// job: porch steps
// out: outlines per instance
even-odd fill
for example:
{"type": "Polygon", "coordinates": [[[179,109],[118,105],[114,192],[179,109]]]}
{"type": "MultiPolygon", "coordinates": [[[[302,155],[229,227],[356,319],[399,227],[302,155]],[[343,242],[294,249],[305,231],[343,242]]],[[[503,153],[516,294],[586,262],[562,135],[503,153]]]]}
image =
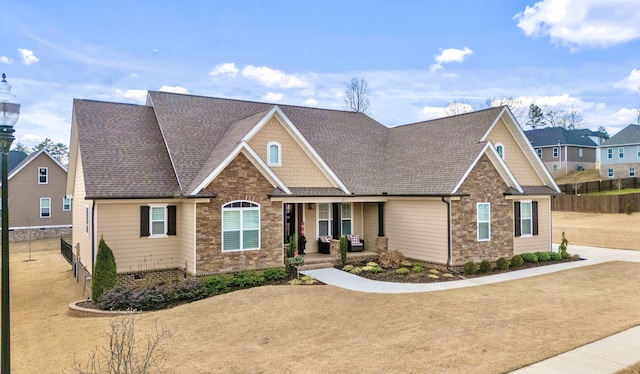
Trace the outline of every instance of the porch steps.
{"type": "Polygon", "coordinates": [[[299,271],[313,270],[330,268],[334,267],[334,263],[332,262],[320,262],[316,263],[312,263],[306,264],[300,267],[299,271]]]}

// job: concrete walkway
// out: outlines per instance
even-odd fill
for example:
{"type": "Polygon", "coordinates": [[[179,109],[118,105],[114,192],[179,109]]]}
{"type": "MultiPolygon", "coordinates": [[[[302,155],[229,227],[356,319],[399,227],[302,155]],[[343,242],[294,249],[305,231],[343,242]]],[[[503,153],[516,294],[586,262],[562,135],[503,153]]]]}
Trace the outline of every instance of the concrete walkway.
{"type": "MultiPolygon", "coordinates": [[[[514,280],[612,261],[621,261],[640,262],[640,251],[610,249],[573,245],[569,245],[569,253],[578,254],[586,260],[546,266],[489,276],[470,279],[426,284],[385,282],[371,280],[338,270],[334,268],[303,271],[302,273],[327,284],[355,291],[374,293],[409,293],[438,291],[469,287],[514,280]]],[[[640,361],[640,326],[622,332],[512,372],[522,374],[537,373],[574,373],[589,374],[612,373],[640,361]]]]}

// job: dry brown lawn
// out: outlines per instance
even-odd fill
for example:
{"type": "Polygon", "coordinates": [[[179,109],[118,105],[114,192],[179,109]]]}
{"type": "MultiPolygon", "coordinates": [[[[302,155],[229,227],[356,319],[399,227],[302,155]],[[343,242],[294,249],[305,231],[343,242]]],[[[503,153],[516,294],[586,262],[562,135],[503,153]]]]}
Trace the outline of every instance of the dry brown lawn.
{"type": "MultiPolygon", "coordinates": [[[[473,372],[492,373],[505,372],[543,359],[640,324],[640,294],[629,291],[629,284],[640,284],[640,264],[619,262],[586,267],[543,276],[479,287],[439,292],[394,295],[360,293],[329,286],[272,286],[234,292],[164,311],[144,314],[139,324],[140,332],[149,331],[155,321],[173,332],[159,352],[166,359],[165,373],[260,373],[473,372]]],[[[66,315],[67,303],[79,299],[83,288],[72,277],[69,264],[56,251],[34,253],[35,261],[25,262],[25,252],[13,254],[11,263],[12,289],[12,361],[14,373],[58,373],[72,364],[75,356],[83,361],[94,346],[105,344],[109,318],[73,318],[66,315]]]]}
{"type": "Polygon", "coordinates": [[[559,243],[563,230],[570,244],[575,244],[599,247],[640,250],[640,213],[635,213],[631,215],[623,214],[599,214],[564,212],[553,212],[553,243],[559,243]]]}

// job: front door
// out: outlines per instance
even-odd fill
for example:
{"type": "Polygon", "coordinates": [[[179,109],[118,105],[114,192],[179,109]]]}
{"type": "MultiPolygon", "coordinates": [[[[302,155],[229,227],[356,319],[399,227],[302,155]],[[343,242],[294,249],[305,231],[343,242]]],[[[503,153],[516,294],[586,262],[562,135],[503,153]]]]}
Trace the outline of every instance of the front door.
{"type": "Polygon", "coordinates": [[[283,206],[283,215],[284,219],[283,222],[283,226],[284,243],[287,244],[289,243],[290,237],[295,236],[296,232],[296,210],[295,208],[296,204],[292,203],[284,203],[283,206]]]}

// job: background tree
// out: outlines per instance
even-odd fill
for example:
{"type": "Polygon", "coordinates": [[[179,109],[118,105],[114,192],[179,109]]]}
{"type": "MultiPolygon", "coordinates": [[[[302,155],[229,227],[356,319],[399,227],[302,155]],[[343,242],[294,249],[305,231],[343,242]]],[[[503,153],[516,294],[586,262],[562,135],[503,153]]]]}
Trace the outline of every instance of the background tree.
{"type": "Polygon", "coordinates": [[[546,127],[546,122],[543,110],[535,104],[530,104],[528,112],[528,120],[524,123],[533,129],[546,127]]]}
{"type": "Polygon", "coordinates": [[[491,107],[508,106],[511,112],[521,126],[526,122],[527,118],[527,107],[521,99],[508,96],[499,97],[491,98],[487,99],[486,103],[488,104],[487,107],[491,107]]]}
{"type": "Polygon", "coordinates": [[[601,133],[603,136],[605,140],[610,138],[608,137],[610,137],[605,127],[600,125],[597,131],[601,133]]]}
{"type": "Polygon", "coordinates": [[[105,291],[114,287],[117,283],[117,267],[112,250],[106,244],[103,238],[101,237],[96,258],[92,280],[92,299],[97,302],[105,291]]]}
{"type": "Polygon", "coordinates": [[[445,113],[447,116],[451,116],[456,115],[467,113],[472,111],[473,109],[470,104],[463,102],[459,102],[455,100],[453,102],[449,103],[446,109],[445,108],[445,113]]]}
{"type": "Polygon", "coordinates": [[[345,82],[345,98],[344,96],[345,107],[349,110],[365,113],[368,111],[370,102],[368,97],[369,93],[368,83],[362,78],[353,77],[349,82],[345,82]]]}
{"type": "Polygon", "coordinates": [[[25,154],[30,154],[31,152],[32,151],[23,144],[19,142],[14,144],[12,148],[14,148],[11,150],[27,153],[25,154]]]}
{"type": "Polygon", "coordinates": [[[574,104],[572,104],[570,109],[565,111],[562,113],[560,122],[561,126],[568,130],[574,130],[583,126],[584,125],[584,121],[581,115],[577,111],[574,106],[574,104]]]}
{"type": "Polygon", "coordinates": [[[32,152],[36,152],[43,149],[50,153],[52,157],[53,157],[61,163],[66,165],[69,155],[68,146],[62,143],[55,143],[49,138],[47,138],[40,143],[32,148],[32,152]]]}

